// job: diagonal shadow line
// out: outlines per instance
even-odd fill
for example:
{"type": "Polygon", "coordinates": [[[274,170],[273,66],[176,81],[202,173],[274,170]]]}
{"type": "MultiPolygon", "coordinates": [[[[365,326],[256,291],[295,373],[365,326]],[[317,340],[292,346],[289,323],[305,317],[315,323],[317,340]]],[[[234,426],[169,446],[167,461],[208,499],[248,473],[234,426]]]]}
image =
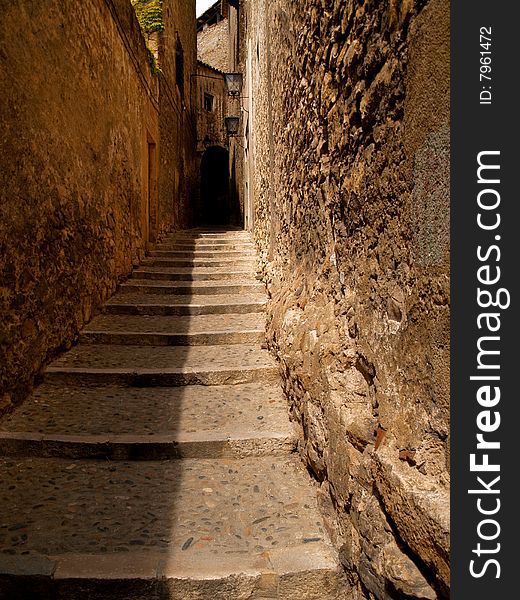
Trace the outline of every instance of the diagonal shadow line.
{"type": "MultiPolygon", "coordinates": [[[[181,419],[172,417],[181,415],[189,386],[172,388],[156,385],[153,380],[136,377],[111,380],[107,382],[95,377],[86,380],[72,377],[57,383],[44,382],[31,399],[47,414],[44,420],[49,429],[62,434],[62,442],[43,440],[36,452],[38,458],[31,459],[25,473],[20,462],[7,463],[7,474],[1,482],[15,481],[10,499],[16,507],[25,507],[24,500],[32,496],[31,512],[17,514],[11,531],[24,530],[19,536],[11,535],[11,547],[2,536],[0,551],[14,550],[14,555],[28,540],[33,544],[29,554],[51,557],[73,552],[88,564],[92,562],[94,553],[110,555],[127,552],[136,547],[148,551],[152,541],[159,542],[159,554],[168,555],[171,540],[169,536],[179,525],[176,519],[177,506],[182,499],[182,466],[180,461],[163,460],[181,456],[176,454],[164,456],[161,446],[147,450],[146,458],[160,460],[136,462],[144,457],[132,447],[136,440],[136,422],[143,428],[138,432],[141,436],[153,433],[160,420],[167,417],[164,412],[155,413],[159,405],[166,403],[166,413],[170,413],[165,430],[168,436],[174,436],[180,432],[181,419]],[[71,462],[85,454],[85,448],[78,441],[85,433],[99,437],[127,434],[127,449],[100,442],[90,461],[71,462]],[[62,456],[45,462],[39,456],[62,456]],[[153,418],[145,418],[149,409],[154,413],[153,418]],[[174,392],[175,401],[168,395],[174,392]]],[[[185,539],[181,547],[181,552],[200,541],[191,536],[185,539]]],[[[191,291],[184,300],[189,304],[194,295],[191,291]]],[[[124,348],[113,346],[114,356],[124,348]]],[[[186,334],[191,329],[186,319],[186,334]]],[[[213,449],[215,458],[220,455],[213,449]]]]}

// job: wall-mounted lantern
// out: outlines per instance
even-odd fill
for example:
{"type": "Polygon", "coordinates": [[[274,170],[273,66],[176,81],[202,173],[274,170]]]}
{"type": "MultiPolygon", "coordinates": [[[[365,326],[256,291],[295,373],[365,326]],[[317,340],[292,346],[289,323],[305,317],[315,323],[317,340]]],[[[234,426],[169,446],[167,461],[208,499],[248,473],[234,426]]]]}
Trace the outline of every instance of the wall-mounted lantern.
{"type": "Polygon", "coordinates": [[[241,73],[224,73],[226,87],[229,96],[239,97],[242,89],[243,79],[241,73]]]}
{"type": "Polygon", "coordinates": [[[225,122],[226,130],[228,136],[234,136],[238,135],[239,129],[240,117],[234,116],[230,116],[225,118],[225,122]]]}

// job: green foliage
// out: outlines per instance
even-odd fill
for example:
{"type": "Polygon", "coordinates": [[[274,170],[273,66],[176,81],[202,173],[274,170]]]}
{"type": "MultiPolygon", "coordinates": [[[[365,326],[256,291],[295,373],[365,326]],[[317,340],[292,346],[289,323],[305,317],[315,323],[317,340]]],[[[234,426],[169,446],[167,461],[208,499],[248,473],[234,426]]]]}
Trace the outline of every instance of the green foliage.
{"type": "Polygon", "coordinates": [[[162,71],[158,65],[157,60],[153,52],[148,48],[147,47],[148,58],[152,74],[157,75],[162,74],[162,71]]]}
{"type": "Polygon", "coordinates": [[[149,34],[153,32],[159,32],[164,31],[164,26],[161,0],[132,0],[132,4],[136,12],[141,27],[145,33],[149,34]]]}

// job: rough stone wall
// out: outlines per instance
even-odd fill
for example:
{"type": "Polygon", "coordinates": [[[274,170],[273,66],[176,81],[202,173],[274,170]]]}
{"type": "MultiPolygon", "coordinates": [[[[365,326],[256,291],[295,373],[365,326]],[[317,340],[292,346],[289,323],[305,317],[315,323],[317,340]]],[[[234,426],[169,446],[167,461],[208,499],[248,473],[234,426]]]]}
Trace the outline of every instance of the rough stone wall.
{"type": "Polygon", "coordinates": [[[191,208],[192,194],[197,178],[195,157],[196,137],[196,90],[193,76],[197,71],[197,54],[195,26],[195,0],[163,0],[163,18],[165,29],[159,34],[160,96],[160,137],[161,141],[159,191],[159,206],[164,218],[158,227],[160,232],[189,226],[192,219],[191,208]],[[177,83],[178,43],[182,47],[183,83],[180,87],[177,83]]]}
{"type": "MultiPolygon", "coordinates": [[[[94,0],[78,3],[29,0],[3,3],[0,24],[0,240],[0,413],[23,398],[41,367],[60,349],[70,344],[78,332],[143,255],[147,239],[152,239],[164,218],[157,200],[157,155],[149,154],[149,143],[155,142],[155,152],[159,151],[158,83],[151,71],[148,53],[130,0],[94,0]]],[[[161,148],[164,162],[176,162],[176,148],[161,148]]],[[[195,44],[195,31],[191,20],[192,48],[195,44]]]]}
{"type": "Polygon", "coordinates": [[[228,31],[228,20],[225,19],[216,24],[205,27],[202,31],[197,34],[198,58],[203,62],[222,71],[226,72],[229,67],[229,53],[228,46],[229,42],[228,31]]]}
{"type": "Polygon", "coordinates": [[[255,235],[262,254],[270,296],[268,334],[270,345],[280,360],[291,411],[301,430],[300,450],[310,470],[322,484],[324,508],[332,498],[331,531],[353,586],[354,598],[445,598],[449,588],[449,5],[448,0],[365,0],[244,0],[242,18],[248,25],[241,63],[249,62],[252,81],[251,150],[246,170],[254,193],[255,235]]]}

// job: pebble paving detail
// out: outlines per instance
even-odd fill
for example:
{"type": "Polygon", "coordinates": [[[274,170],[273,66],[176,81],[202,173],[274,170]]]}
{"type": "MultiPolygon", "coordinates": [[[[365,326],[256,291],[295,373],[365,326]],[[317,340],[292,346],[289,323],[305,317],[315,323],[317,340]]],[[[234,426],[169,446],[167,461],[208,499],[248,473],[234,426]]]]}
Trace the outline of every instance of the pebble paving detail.
{"type": "Polygon", "coordinates": [[[163,281],[151,279],[130,279],[121,286],[121,292],[136,292],[158,294],[198,295],[232,294],[245,294],[258,293],[265,290],[262,285],[254,282],[254,280],[228,280],[206,281],[163,281]]]}
{"type": "Polygon", "coordinates": [[[323,540],[324,532],[317,510],[314,489],[307,485],[299,462],[291,458],[256,458],[238,460],[196,460],[188,459],[146,463],[128,462],[76,461],[53,459],[0,460],[0,502],[9,515],[4,514],[0,528],[0,545],[2,552],[10,554],[33,553],[48,555],[71,553],[129,552],[134,548],[167,551],[171,547],[181,548],[191,537],[190,551],[205,548],[213,553],[259,552],[281,545],[297,545],[311,539],[323,540]]]}
{"type": "Polygon", "coordinates": [[[141,370],[181,370],[200,369],[202,365],[211,370],[223,369],[221,370],[259,367],[274,368],[274,362],[267,350],[251,345],[229,345],[209,346],[142,348],[138,346],[122,345],[84,345],[80,344],[52,363],[48,371],[66,367],[75,368],[96,369],[110,368],[126,370],[131,372],[141,370]]]}
{"type": "Polygon", "coordinates": [[[134,317],[130,315],[101,315],[94,318],[89,325],[85,327],[84,332],[98,331],[115,332],[127,332],[146,333],[155,332],[168,334],[179,333],[196,333],[227,332],[232,333],[244,331],[265,331],[265,315],[259,313],[244,315],[240,314],[218,315],[180,316],[154,316],[142,315],[134,317]]]}
{"type": "Polygon", "coordinates": [[[286,413],[286,404],[279,385],[260,383],[236,385],[230,391],[229,386],[185,386],[174,388],[138,388],[114,386],[79,385],[56,385],[45,383],[36,389],[33,396],[0,424],[0,432],[13,432],[31,431],[44,434],[121,434],[144,435],[199,432],[204,431],[219,432],[229,435],[238,430],[263,432],[271,430],[286,431],[290,428],[286,413]]]}
{"type": "Polygon", "coordinates": [[[255,252],[250,234],[240,231],[191,231],[168,236],[155,249],[79,336],[79,343],[48,366],[40,384],[26,402],[0,422],[0,599],[23,597],[137,600],[143,598],[195,600],[269,599],[276,600],[338,600],[344,597],[344,575],[323,524],[317,505],[316,489],[295,452],[296,436],[288,415],[276,363],[265,348],[265,289],[254,276],[255,252]]]}
{"type": "Polygon", "coordinates": [[[221,295],[214,296],[210,295],[199,295],[195,302],[190,296],[137,293],[128,292],[123,295],[119,294],[107,303],[103,310],[105,314],[120,315],[160,315],[167,316],[176,315],[185,316],[189,315],[246,314],[254,315],[265,310],[265,297],[259,294],[221,295]]]}

